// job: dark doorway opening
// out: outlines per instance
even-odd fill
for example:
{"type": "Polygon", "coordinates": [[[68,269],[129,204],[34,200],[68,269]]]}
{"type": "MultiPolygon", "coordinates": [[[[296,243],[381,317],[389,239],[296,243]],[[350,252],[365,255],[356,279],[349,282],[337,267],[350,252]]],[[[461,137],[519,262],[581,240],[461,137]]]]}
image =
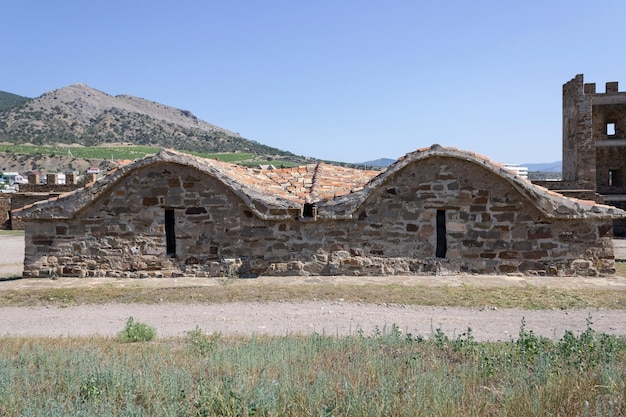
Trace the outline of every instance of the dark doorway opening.
{"type": "Polygon", "coordinates": [[[446,215],[445,210],[437,210],[436,223],[436,235],[437,239],[436,246],[436,258],[445,258],[447,250],[446,224],[446,215]]]}
{"type": "Polygon", "coordinates": [[[315,218],[317,213],[317,210],[315,205],[310,203],[305,203],[303,207],[302,216],[302,217],[311,218],[315,218]]]}
{"type": "Polygon", "coordinates": [[[173,209],[165,209],[165,222],[166,244],[166,250],[167,256],[172,257],[176,257],[176,248],[175,225],[175,214],[173,209]]]}

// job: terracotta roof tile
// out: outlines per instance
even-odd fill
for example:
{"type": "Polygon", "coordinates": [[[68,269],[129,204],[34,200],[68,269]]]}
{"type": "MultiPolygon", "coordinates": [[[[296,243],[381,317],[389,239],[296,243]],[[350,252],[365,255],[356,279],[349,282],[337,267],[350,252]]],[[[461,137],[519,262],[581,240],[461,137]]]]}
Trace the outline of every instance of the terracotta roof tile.
{"type": "Polygon", "coordinates": [[[321,162],[319,163],[289,168],[285,168],[263,171],[265,176],[287,191],[305,199],[308,201],[344,195],[361,188],[374,177],[380,173],[379,171],[369,170],[362,170],[332,165],[321,162]]]}

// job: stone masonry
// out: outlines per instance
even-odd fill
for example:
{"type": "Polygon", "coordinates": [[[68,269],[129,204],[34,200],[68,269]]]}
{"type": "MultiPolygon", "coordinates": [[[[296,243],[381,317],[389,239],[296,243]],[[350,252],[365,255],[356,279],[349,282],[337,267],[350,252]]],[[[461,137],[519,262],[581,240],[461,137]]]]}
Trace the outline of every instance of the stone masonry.
{"type": "Polygon", "coordinates": [[[481,156],[436,145],[406,155],[382,173],[337,167],[322,164],[266,171],[165,151],[118,169],[89,187],[14,212],[25,223],[26,249],[23,275],[33,277],[66,276],[88,277],[103,276],[117,277],[228,276],[251,277],[262,275],[379,275],[452,273],[456,272],[591,276],[614,273],[612,220],[626,216],[624,211],[592,202],[567,198],[518,177],[481,156]]]}
{"type": "MultiPolygon", "coordinates": [[[[596,83],[584,83],[583,75],[579,74],[563,86],[563,183],[542,183],[551,188],[557,188],[568,195],[579,195],[587,190],[586,195],[595,194],[594,199],[626,210],[626,92],[620,92],[618,82],[606,82],[604,92],[596,92],[596,83]]],[[[626,222],[618,219],[614,225],[616,235],[626,236],[626,222]]]]}

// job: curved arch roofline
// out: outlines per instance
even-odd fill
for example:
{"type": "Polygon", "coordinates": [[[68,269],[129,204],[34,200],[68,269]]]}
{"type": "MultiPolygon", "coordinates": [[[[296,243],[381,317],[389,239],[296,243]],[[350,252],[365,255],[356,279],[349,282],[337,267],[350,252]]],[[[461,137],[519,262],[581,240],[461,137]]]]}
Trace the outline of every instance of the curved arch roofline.
{"type": "Polygon", "coordinates": [[[301,206],[299,199],[291,198],[287,195],[283,196],[279,193],[266,192],[267,187],[276,188],[268,179],[265,184],[255,186],[253,181],[246,183],[236,180],[234,174],[237,169],[245,170],[245,168],[215,160],[197,157],[171,150],[162,149],[156,154],[150,155],[118,168],[89,186],[67,193],[51,199],[35,203],[14,212],[15,216],[25,219],[34,218],[70,218],[95,203],[99,197],[111,189],[122,179],[143,168],[160,163],[172,163],[194,168],[220,181],[245,203],[254,214],[263,219],[278,219],[292,217],[288,214],[270,214],[270,209],[287,212],[289,210],[299,210],[301,206]]]}
{"type": "Polygon", "coordinates": [[[549,218],[562,219],[603,218],[619,218],[626,217],[626,212],[611,206],[599,204],[593,201],[570,198],[535,184],[514,174],[503,166],[492,161],[487,157],[470,152],[435,144],[427,148],[421,148],[402,157],[388,167],[386,171],[373,178],[360,191],[330,200],[325,201],[328,217],[337,218],[351,218],[374,190],[380,188],[399,172],[410,165],[418,163],[434,157],[449,158],[465,161],[478,166],[500,177],[508,183],[544,215],[549,218]]]}
{"type": "MultiPolygon", "coordinates": [[[[159,163],[172,163],[194,168],[220,181],[245,203],[254,214],[265,220],[278,220],[290,218],[306,204],[316,204],[318,218],[337,219],[351,219],[369,196],[388,182],[398,173],[408,166],[436,157],[466,161],[496,175],[505,181],[548,218],[562,219],[615,218],[626,217],[625,211],[590,201],[568,198],[523,179],[485,157],[474,153],[434,144],[430,147],[419,149],[400,158],[385,171],[373,177],[360,189],[341,196],[315,200],[314,195],[302,195],[293,193],[261,171],[215,160],[207,159],[164,149],[158,153],[135,161],[119,168],[90,186],[15,211],[14,216],[26,219],[35,218],[48,219],[70,218],[82,210],[96,203],[99,197],[112,188],[122,179],[142,168],[159,163]]],[[[336,180],[341,181],[340,175],[336,180]]]]}

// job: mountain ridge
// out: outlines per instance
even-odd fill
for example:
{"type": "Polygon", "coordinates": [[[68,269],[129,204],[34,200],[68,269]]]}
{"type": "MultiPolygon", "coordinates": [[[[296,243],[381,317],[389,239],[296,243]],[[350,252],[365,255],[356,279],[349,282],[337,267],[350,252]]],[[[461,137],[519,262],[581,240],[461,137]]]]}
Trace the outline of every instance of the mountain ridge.
{"type": "Polygon", "coordinates": [[[42,101],[49,101],[48,98],[72,104],[73,115],[86,123],[100,116],[108,111],[114,112],[118,109],[141,114],[145,114],[171,123],[175,123],[188,128],[203,128],[209,130],[220,131],[232,136],[242,137],[236,133],[209,123],[199,119],[189,111],[179,109],[156,102],[130,95],[123,94],[113,96],[82,83],[77,83],[48,92],[33,100],[38,104],[42,101]],[[76,105],[81,105],[79,112],[76,105]]]}
{"type": "MultiPolygon", "coordinates": [[[[554,161],[556,162],[542,163],[525,163],[520,165],[528,168],[530,172],[561,172],[562,168],[562,161],[554,161]]],[[[380,158],[379,159],[363,162],[357,165],[361,165],[377,167],[386,167],[390,165],[396,161],[396,160],[389,158],[380,158]]]]}
{"type": "Polygon", "coordinates": [[[21,96],[11,93],[3,91],[0,91],[0,112],[20,105],[30,100],[30,98],[21,96]]]}
{"type": "MultiPolygon", "coordinates": [[[[47,92],[36,98],[26,100],[4,109],[0,109],[0,142],[40,145],[76,144],[86,146],[95,146],[117,144],[147,145],[184,151],[213,153],[228,152],[250,152],[269,159],[299,162],[306,158],[244,138],[237,133],[201,120],[188,110],[183,110],[127,94],[113,96],[82,83],[77,83],[47,92]]],[[[4,97],[12,97],[11,93],[5,93],[4,97]]]]}

